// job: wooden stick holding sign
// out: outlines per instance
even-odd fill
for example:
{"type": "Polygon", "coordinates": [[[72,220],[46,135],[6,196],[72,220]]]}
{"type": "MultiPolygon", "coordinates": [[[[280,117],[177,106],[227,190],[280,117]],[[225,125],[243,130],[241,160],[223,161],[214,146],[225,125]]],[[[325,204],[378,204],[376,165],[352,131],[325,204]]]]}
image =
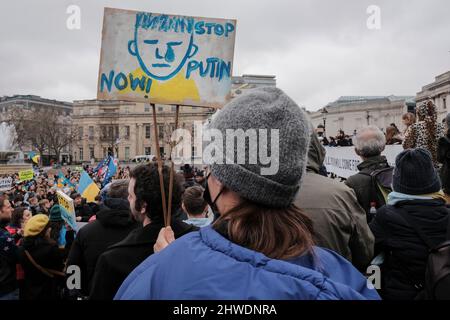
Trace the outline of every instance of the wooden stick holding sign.
{"type": "Polygon", "coordinates": [[[155,141],[156,154],[158,166],[158,170],[160,183],[160,187],[161,193],[162,203],[164,219],[165,226],[168,226],[167,215],[166,200],[164,184],[163,167],[163,165],[160,153],[159,139],[157,122],[156,113],[156,108],[155,104],[150,104],[152,105],[153,115],[154,133],[155,137],[154,141],[155,141]]]}
{"type": "MultiPolygon", "coordinates": [[[[171,165],[170,169],[169,188],[168,207],[167,220],[166,220],[169,226],[170,225],[171,213],[171,206],[173,190],[174,168],[174,163],[172,159],[172,153],[173,147],[178,143],[175,141],[171,141],[170,146],[169,161],[170,159],[171,165]]],[[[175,131],[176,131],[178,127],[178,123],[179,113],[180,106],[178,104],[176,107],[175,122],[174,132],[175,131]]]]}

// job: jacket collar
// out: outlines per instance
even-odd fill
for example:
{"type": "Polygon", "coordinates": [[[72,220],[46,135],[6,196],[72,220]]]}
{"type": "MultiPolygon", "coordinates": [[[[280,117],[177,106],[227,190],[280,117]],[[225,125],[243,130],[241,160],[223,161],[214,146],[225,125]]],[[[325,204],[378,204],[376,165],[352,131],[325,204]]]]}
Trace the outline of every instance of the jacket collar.
{"type": "Polygon", "coordinates": [[[124,247],[131,246],[148,245],[152,245],[156,242],[159,232],[163,226],[162,224],[157,224],[151,223],[143,227],[139,227],[131,232],[126,238],[116,244],[109,247],[110,248],[124,247]]]}
{"type": "Polygon", "coordinates": [[[357,167],[359,171],[362,171],[366,169],[371,169],[384,168],[388,166],[390,166],[389,165],[385,156],[376,156],[367,159],[358,165],[357,167]]]}

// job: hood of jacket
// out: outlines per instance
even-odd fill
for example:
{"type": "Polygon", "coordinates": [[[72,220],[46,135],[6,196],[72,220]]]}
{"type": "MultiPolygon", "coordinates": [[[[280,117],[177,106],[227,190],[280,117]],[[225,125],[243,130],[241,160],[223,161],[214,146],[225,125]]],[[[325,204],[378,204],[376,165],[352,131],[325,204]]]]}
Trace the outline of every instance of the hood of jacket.
{"type": "Polygon", "coordinates": [[[97,219],[102,225],[107,226],[125,227],[131,224],[135,223],[131,216],[130,208],[129,203],[127,200],[119,198],[109,198],[100,206],[100,210],[97,214],[97,219]]]}
{"type": "Polygon", "coordinates": [[[387,160],[385,156],[375,156],[367,159],[358,165],[357,167],[359,171],[370,170],[374,170],[378,169],[387,168],[389,165],[387,160]]]}
{"type": "Polygon", "coordinates": [[[307,170],[312,171],[316,173],[319,173],[320,168],[323,164],[325,159],[326,154],[326,150],[325,149],[321,144],[318,138],[316,133],[311,134],[311,139],[308,154],[307,170]]]}

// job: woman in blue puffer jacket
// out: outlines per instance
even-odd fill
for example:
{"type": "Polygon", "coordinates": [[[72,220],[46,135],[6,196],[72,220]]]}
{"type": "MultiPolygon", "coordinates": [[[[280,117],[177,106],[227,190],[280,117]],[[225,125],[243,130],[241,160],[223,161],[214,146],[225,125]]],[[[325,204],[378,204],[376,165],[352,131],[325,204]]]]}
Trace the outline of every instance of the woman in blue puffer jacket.
{"type": "MultiPolygon", "coordinates": [[[[161,251],[149,257],[128,276],[115,296],[118,300],[139,299],[295,299],[322,300],[339,299],[352,300],[379,299],[377,292],[349,262],[335,253],[313,246],[313,223],[292,203],[300,187],[307,160],[307,154],[311,131],[309,122],[305,114],[290,98],[277,88],[260,88],[248,92],[234,99],[214,116],[206,136],[215,137],[206,150],[215,149],[214,160],[206,179],[207,183],[204,196],[213,211],[220,216],[212,225],[179,238],[161,251]],[[249,138],[248,143],[232,145],[220,139],[229,139],[230,132],[245,132],[249,138]]],[[[159,246],[170,236],[171,230],[169,226],[160,232],[159,246]]]]}

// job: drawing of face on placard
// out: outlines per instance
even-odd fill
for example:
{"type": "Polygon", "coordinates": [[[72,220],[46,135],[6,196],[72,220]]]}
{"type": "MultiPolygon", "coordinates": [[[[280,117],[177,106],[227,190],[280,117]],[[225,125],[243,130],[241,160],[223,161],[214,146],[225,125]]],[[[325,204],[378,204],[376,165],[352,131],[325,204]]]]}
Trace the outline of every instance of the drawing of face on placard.
{"type": "Polygon", "coordinates": [[[176,32],[173,30],[161,30],[161,27],[155,29],[155,25],[162,25],[159,23],[148,23],[154,19],[158,19],[158,16],[152,17],[145,13],[137,13],[134,34],[134,39],[129,41],[128,46],[128,50],[131,55],[135,56],[138,61],[141,68],[148,76],[158,80],[168,80],[175,76],[184,66],[189,58],[193,57],[197,53],[198,48],[194,43],[193,32],[176,32]]]}

